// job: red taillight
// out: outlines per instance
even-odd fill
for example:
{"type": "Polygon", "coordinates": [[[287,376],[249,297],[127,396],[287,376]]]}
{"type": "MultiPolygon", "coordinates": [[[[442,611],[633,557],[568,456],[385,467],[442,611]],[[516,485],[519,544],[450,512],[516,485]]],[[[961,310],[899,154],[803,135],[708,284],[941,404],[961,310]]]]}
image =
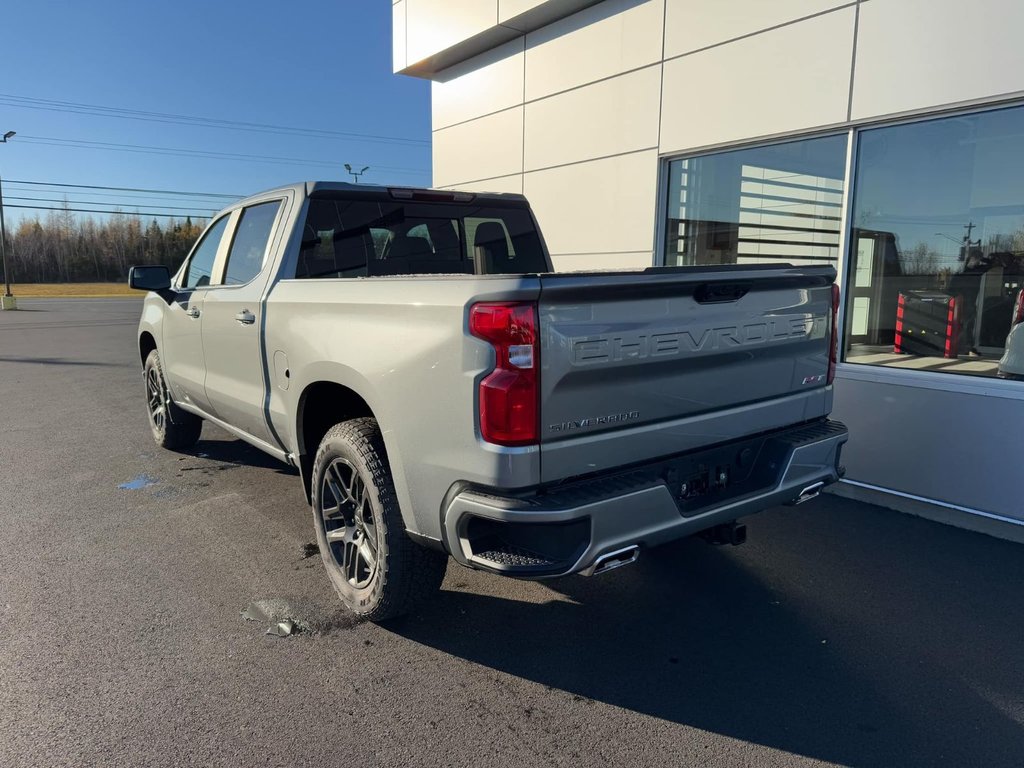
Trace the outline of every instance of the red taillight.
{"type": "Polygon", "coordinates": [[[489,342],[495,350],[495,369],[481,381],[479,387],[479,418],[482,437],[488,442],[509,446],[521,446],[538,442],[539,428],[539,352],[537,311],[534,303],[478,303],[470,308],[469,327],[471,334],[489,342]]]}
{"type": "Polygon", "coordinates": [[[1022,289],[1018,292],[1014,308],[1012,325],[1015,325],[1024,322],[1024,289],[1022,289]]]}
{"type": "Polygon", "coordinates": [[[838,355],[838,324],[837,320],[840,304],[840,289],[838,284],[832,284],[831,342],[829,360],[827,379],[827,384],[831,385],[834,382],[836,371],[838,355]]]}

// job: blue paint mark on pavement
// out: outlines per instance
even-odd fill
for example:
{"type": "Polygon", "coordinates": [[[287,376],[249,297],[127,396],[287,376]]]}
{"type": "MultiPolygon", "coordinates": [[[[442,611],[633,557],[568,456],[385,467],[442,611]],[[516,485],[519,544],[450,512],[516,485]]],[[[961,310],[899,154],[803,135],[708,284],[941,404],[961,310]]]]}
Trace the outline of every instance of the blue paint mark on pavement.
{"type": "Polygon", "coordinates": [[[130,481],[118,485],[118,489],[136,490],[144,488],[159,482],[159,480],[146,474],[140,474],[130,481]]]}

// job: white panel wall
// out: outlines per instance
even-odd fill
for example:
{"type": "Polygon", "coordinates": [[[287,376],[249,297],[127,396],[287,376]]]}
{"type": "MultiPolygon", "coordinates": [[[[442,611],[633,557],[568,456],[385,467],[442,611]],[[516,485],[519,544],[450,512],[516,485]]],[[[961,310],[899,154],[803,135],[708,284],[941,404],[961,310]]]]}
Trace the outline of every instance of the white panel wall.
{"type": "Polygon", "coordinates": [[[523,176],[519,174],[508,176],[448,186],[446,189],[477,192],[508,193],[523,194],[523,176]]]}
{"type": "Polygon", "coordinates": [[[522,172],[523,136],[523,106],[515,108],[433,132],[433,182],[435,186],[448,186],[478,180],[510,175],[522,172]]]}
{"type": "Polygon", "coordinates": [[[637,4],[635,0],[608,0],[527,35],[526,99],[531,100],[660,61],[661,53],[662,21],[664,13],[663,0],[649,0],[637,4]]]}
{"type": "Polygon", "coordinates": [[[407,7],[407,53],[406,57],[407,63],[417,62],[487,30],[495,26],[497,22],[497,0],[404,0],[407,7]]]}
{"type": "Polygon", "coordinates": [[[526,104],[525,170],[532,170],[647,148],[657,148],[661,67],[657,65],[526,104]],[[581,125],[587,126],[587,130],[580,130],[581,125]]]}
{"type": "Polygon", "coordinates": [[[847,115],[855,12],[853,8],[846,8],[665,62],[661,124],[661,149],[663,153],[845,122],[847,115]]]}
{"type": "Polygon", "coordinates": [[[851,0],[666,0],[665,57],[671,57],[747,35],[844,5],[849,5],[851,0]]]}
{"type": "Polygon", "coordinates": [[[524,193],[530,200],[552,255],[571,255],[644,252],[643,264],[649,266],[654,222],[657,167],[657,150],[651,150],[527,173],[524,178],[524,193]]]}
{"type": "Polygon", "coordinates": [[[553,267],[557,271],[583,271],[604,270],[643,269],[651,266],[649,250],[629,253],[620,252],[612,253],[564,254],[552,254],[553,267]]]}
{"type": "MultiPolygon", "coordinates": [[[[434,185],[453,189],[526,193],[537,212],[558,269],[642,267],[650,265],[656,202],[657,151],[661,81],[661,45],[664,0],[608,0],[437,74],[433,87],[434,185]]],[[[541,4],[527,0],[500,0],[501,14],[513,17],[541,4]]]]}
{"type": "Polygon", "coordinates": [[[525,12],[543,5],[546,0],[498,0],[498,23],[502,24],[525,12]]]}
{"type": "Polygon", "coordinates": [[[443,75],[444,80],[435,80],[432,84],[432,123],[435,130],[522,104],[524,83],[524,38],[519,38],[471,60],[448,70],[443,75]]]}
{"type": "Polygon", "coordinates": [[[1024,91],[1024,47],[1021,43],[1021,34],[1024,29],[1024,2],[1013,0],[966,2],[959,0],[873,0],[861,6],[854,85],[852,118],[857,119],[1024,91]]]}
{"type": "MultiPolygon", "coordinates": [[[[1016,40],[1024,26],[1024,0],[830,0],[605,0],[433,75],[434,185],[525,192],[537,211],[559,265],[584,265],[588,253],[596,265],[651,263],[657,207],[657,158],[743,142],[850,125],[853,120],[1024,92],[1024,48],[1016,40]]],[[[400,0],[394,4],[397,68],[401,62],[399,37],[409,37],[406,64],[552,3],[539,0],[400,0]]]]}
{"type": "Polygon", "coordinates": [[[907,385],[910,380],[891,375],[894,371],[871,371],[880,380],[872,381],[865,374],[866,366],[843,364],[838,374],[833,417],[849,425],[851,440],[842,455],[851,479],[1024,521],[1024,508],[1020,503],[1019,452],[1007,450],[1006,435],[1015,441],[1024,429],[1024,404],[1013,392],[973,385],[964,393],[962,383],[949,381],[948,390],[907,385]]]}
{"type": "Polygon", "coordinates": [[[398,71],[405,68],[406,64],[406,7],[405,0],[399,0],[393,4],[393,33],[392,37],[393,47],[393,71],[398,71]]]}

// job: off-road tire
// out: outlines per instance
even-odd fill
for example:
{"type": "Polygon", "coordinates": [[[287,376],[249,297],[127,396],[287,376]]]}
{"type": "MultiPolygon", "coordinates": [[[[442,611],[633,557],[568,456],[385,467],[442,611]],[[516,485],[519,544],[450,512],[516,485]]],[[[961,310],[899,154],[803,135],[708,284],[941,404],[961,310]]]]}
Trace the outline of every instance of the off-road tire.
{"type": "Polygon", "coordinates": [[[144,381],[147,399],[147,413],[154,440],[162,448],[178,451],[190,448],[198,441],[201,433],[203,420],[199,417],[183,410],[175,405],[169,395],[162,369],[158,352],[154,348],[147,357],[144,366],[144,381]],[[162,419],[157,415],[162,413],[162,419]]]}
{"type": "MultiPolygon", "coordinates": [[[[447,565],[447,556],[442,552],[426,548],[413,541],[406,532],[387,459],[383,440],[376,419],[363,417],[336,424],[325,434],[315,457],[311,474],[311,496],[314,525],[321,556],[330,579],[343,603],[357,616],[373,622],[383,622],[409,613],[439,590],[447,565]],[[325,475],[333,466],[358,475],[365,488],[362,507],[353,500],[350,506],[362,509],[364,515],[372,513],[372,535],[376,540],[375,566],[362,587],[345,572],[344,555],[339,555],[346,545],[337,539],[345,525],[339,523],[341,512],[331,512],[329,519],[324,516],[324,504],[330,510],[343,507],[330,487],[325,489],[325,475]],[[328,542],[328,527],[336,538],[328,542]]],[[[338,487],[337,474],[332,474],[332,482],[338,487]]],[[[363,537],[368,535],[364,524],[363,537]]]]}

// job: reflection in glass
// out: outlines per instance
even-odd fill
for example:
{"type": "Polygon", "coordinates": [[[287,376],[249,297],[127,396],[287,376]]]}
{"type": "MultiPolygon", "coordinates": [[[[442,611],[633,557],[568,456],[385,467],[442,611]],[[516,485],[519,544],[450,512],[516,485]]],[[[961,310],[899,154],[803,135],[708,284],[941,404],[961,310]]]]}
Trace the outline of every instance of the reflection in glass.
{"type": "Polygon", "coordinates": [[[211,226],[195,249],[189,262],[185,268],[181,284],[185,288],[205,287],[210,284],[213,266],[229,217],[225,215],[211,226]]]}
{"type": "Polygon", "coordinates": [[[669,167],[669,191],[665,264],[673,265],[754,264],[788,262],[796,264],[836,264],[838,259],[847,140],[845,135],[788,142],[672,161],[669,167]]]}
{"type": "Polygon", "coordinates": [[[280,201],[273,201],[252,206],[245,208],[237,225],[233,241],[229,251],[224,280],[225,285],[240,285],[249,282],[261,271],[271,231],[280,206],[280,201]]]}
{"type": "Polygon", "coordinates": [[[1024,108],[1013,108],[862,131],[859,135],[852,216],[851,271],[847,301],[847,361],[977,375],[997,375],[1014,315],[1014,304],[1024,278],[1024,108]]]}

